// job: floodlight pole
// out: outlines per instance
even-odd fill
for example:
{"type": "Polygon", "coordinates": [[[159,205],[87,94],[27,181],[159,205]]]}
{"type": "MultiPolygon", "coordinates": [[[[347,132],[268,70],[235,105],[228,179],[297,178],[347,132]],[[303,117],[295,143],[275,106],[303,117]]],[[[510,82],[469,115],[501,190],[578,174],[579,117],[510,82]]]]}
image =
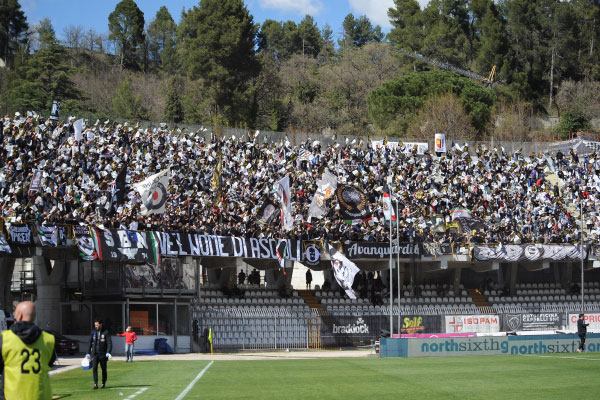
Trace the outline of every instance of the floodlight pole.
{"type": "Polygon", "coordinates": [[[401,291],[402,287],[401,282],[400,259],[400,255],[399,248],[400,244],[399,239],[399,227],[398,200],[396,196],[395,200],[396,206],[396,214],[395,212],[396,220],[396,232],[398,245],[397,262],[397,291],[398,319],[397,317],[398,323],[398,337],[401,338],[401,309],[400,305],[401,301],[401,291]]]}
{"type": "Polygon", "coordinates": [[[393,315],[392,311],[393,301],[393,267],[392,252],[393,254],[392,247],[392,219],[390,215],[389,224],[389,236],[390,240],[389,247],[390,245],[389,258],[389,287],[390,299],[389,303],[390,329],[390,338],[394,337],[393,336],[393,315]]]}
{"type": "Polygon", "coordinates": [[[583,195],[581,195],[580,204],[580,210],[581,232],[580,249],[581,271],[581,313],[584,314],[584,230],[583,207],[583,195]]]}

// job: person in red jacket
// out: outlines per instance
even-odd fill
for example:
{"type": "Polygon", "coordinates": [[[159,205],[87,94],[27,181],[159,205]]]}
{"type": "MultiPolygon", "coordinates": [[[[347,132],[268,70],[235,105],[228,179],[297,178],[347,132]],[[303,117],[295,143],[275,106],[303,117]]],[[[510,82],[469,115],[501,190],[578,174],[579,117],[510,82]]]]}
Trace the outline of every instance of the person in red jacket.
{"type": "Polygon", "coordinates": [[[131,361],[129,362],[133,362],[134,343],[137,339],[137,335],[136,335],[135,331],[133,331],[131,326],[128,326],[125,332],[121,334],[118,334],[118,336],[127,338],[126,339],[126,362],[131,361]]]}

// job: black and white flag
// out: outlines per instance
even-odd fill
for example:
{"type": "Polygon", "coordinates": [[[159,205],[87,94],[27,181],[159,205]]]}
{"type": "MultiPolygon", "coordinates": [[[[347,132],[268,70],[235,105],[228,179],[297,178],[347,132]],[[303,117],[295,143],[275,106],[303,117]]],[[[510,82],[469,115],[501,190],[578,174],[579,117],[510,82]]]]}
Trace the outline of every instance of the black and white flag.
{"type": "Polygon", "coordinates": [[[37,169],[33,171],[33,174],[29,188],[30,193],[31,192],[36,192],[41,190],[41,187],[43,174],[42,170],[37,169]]]}
{"type": "Polygon", "coordinates": [[[77,242],[77,246],[80,251],[80,256],[82,260],[89,261],[95,260],[97,257],[97,253],[94,245],[94,241],[88,226],[75,225],[77,226],[73,226],[73,230],[74,236],[77,242]]]}
{"type": "Polygon", "coordinates": [[[347,295],[352,299],[356,299],[356,295],[352,287],[354,281],[355,275],[359,272],[359,268],[351,261],[338,251],[332,246],[328,244],[328,248],[330,255],[335,278],[339,285],[345,290],[347,295]]]}
{"type": "Polygon", "coordinates": [[[57,226],[50,226],[40,225],[38,231],[40,240],[42,246],[47,247],[57,247],[59,244],[59,235],[57,226]]]}
{"type": "Polygon", "coordinates": [[[124,203],[127,172],[127,165],[125,165],[117,176],[115,180],[112,184],[111,189],[110,210],[109,208],[108,216],[111,216],[115,214],[118,207],[124,203]]]}
{"type": "Polygon", "coordinates": [[[157,214],[161,214],[165,212],[168,192],[167,191],[169,183],[169,169],[167,169],[149,177],[143,181],[133,185],[135,190],[139,192],[142,201],[141,212],[142,215],[157,214]]]}
{"type": "Polygon", "coordinates": [[[326,211],[326,200],[333,196],[337,187],[337,177],[333,174],[329,172],[324,172],[321,179],[317,183],[317,189],[313,197],[309,210],[309,217],[322,218],[326,211]]]}
{"type": "Polygon", "coordinates": [[[370,216],[370,212],[367,197],[363,192],[356,188],[348,185],[338,185],[336,192],[340,206],[340,215],[345,220],[364,220],[370,216]]]}
{"type": "Polygon", "coordinates": [[[262,205],[257,214],[257,222],[262,225],[267,225],[271,224],[276,217],[279,208],[270,198],[266,197],[262,205]]]}

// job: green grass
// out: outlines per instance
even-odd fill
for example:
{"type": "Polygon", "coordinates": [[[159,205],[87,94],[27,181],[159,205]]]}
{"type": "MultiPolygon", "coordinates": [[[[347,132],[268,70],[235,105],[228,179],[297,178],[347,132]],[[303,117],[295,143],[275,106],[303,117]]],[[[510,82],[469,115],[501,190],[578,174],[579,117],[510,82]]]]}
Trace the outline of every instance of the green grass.
{"type": "MultiPolygon", "coordinates": [[[[304,399],[419,399],[527,399],[598,399],[598,377],[600,373],[600,353],[547,356],[506,356],[415,358],[410,359],[386,358],[291,360],[215,361],[187,395],[185,399],[274,399],[281,400],[304,399]]],[[[51,379],[54,396],[71,400],[84,399],[124,399],[145,388],[135,399],[175,399],[209,362],[205,361],[158,361],[109,362],[107,389],[92,390],[92,372],[78,369],[55,375],[51,379]]]]}

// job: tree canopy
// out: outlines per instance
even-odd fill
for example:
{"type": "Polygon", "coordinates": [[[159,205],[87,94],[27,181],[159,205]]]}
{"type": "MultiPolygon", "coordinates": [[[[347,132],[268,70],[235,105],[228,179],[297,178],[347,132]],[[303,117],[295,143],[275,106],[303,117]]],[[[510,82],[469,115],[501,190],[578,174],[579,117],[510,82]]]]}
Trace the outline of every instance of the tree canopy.
{"type": "Polygon", "coordinates": [[[109,23],[108,27],[110,32],[109,38],[115,40],[117,44],[120,57],[120,63],[121,67],[139,68],[140,64],[140,58],[138,52],[139,48],[145,41],[144,26],[145,22],[143,13],[133,0],[121,0],[116,6],[114,11],[108,17],[109,23]]]}
{"type": "Polygon", "coordinates": [[[367,100],[367,104],[371,120],[381,129],[393,128],[403,131],[407,128],[413,117],[423,106],[429,98],[440,94],[451,93],[458,97],[471,120],[473,127],[482,134],[490,119],[496,96],[493,90],[487,88],[470,79],[458,76],[454,73],[445,71],[429,71],[409,73],[383,85],[370,93],[367,100]]]}

